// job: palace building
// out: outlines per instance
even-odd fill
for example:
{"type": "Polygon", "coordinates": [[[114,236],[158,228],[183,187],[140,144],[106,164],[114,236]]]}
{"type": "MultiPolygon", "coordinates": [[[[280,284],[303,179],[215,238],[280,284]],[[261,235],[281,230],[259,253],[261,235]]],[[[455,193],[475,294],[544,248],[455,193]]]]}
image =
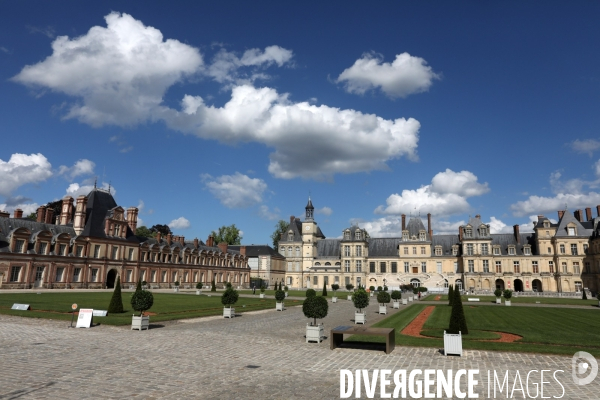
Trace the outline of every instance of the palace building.
{"type": "Polygon", "coordinates": [[[110,191],[95,188],[86,196],[80,196],[75,200],[69,196],[63,198],[60,215],[54,215],[54,208],[38,207],[36,221],[24,218],[21,209],[15,209],[13,219],[7,212],[0,212],[0,288],[113,288],[118,275],[123,285],[135,285],[139,278],[154,288],[169,288],[177,281],[184,287],[193,285],[197,282],[208,284],[214,279],[216,283],[230,282],[235,286],[247,286],[251,277],[244,245],[232,251],[225,243],[215,244],[210,236],[205,244],[197,239],[186,241],[184,237],[168,235],[163,238],[159,232],[155,238],[136,237],[138,209],[132,206],[126,210],[117,205],[110,191]]]}
{"type": "Polygon", "coordinates": [[[431,225],[431,214],[427,214],[427,228],[420,217],[414,215],[406,223],[406,216],[402,215],[402,225],[397,237],[373,238],[357,225],[343,230],[341,238],[327,239],[313,219],[314,208],[309,198],[304,221],[292,216],[287,233],[281,235],[279,251],[286,259],[286,285],[296,288],[320,288],[325,284],[353,285],[398,287],[407,284],[443,289],[449,285],[479,292],[493,292],[496,288],[509,289],[519,292],[548,292],[573,293],[580,292],[584,287],[596,293],[600,287],[600,206],[596,207],[599,217],[592,218],[591,207],[585,210],[585,221],[583,210],[558,212],[558,223],[553,223],[545,216],[539,215],[531,233],[521,233],[517,224],[510,234],[491,234],[490,225],[483,223],[479,214],[470,219],[466,225],[460,226],[456,235],[434,235],[431,225]]]}

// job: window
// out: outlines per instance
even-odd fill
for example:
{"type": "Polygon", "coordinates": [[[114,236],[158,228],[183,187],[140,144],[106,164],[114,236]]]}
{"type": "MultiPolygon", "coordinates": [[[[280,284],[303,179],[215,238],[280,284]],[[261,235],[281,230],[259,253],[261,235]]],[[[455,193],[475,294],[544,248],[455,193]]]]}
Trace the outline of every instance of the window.
{"type": "Polygon", "coordinates": [[[313,284],[316,286],[318,286],[318,276],[314,276],[313,279],[313,284]]]}
{"type": "Polygon", "coordinates": [[[349,285],[350,283],[350,277],[345,277],[345,285],[349,285]]]}
{"type": "Polygon", "coordinates": [[[64,244],[60,244],[59,247],[58,255],[64,255],[62,256],[66,255],[66,245],[64,244]]]}
{"type": "Polygon", "coordinates": [[[483,260],[483,272],[485,273],[489,273],[489,260],[483,260]]]}
{"type": "Polygon", "coordinates": [[[573,270],[575,274],[580,274],[580,266],[579,262],[573,262],[573,270]]]}
{"type": "Polygon", "coordinates": [[[293,265],[291,261],[287,262],[287,269],[288,271],[292,271],[292,265],[293,265]]]}
{"type": "Polygon", "coordinates": [[[565,254],[565,246],[564,244],[560,244],[559,248],[560,250],[560,254],[565,254]]]}
{"type": "Polygon", "coordinates": [[[418,248],[414,247],[412,249],[412,254],[415,255],[417,254],[417,249],[418,248]]]}
{"type": "Polygon", "coordinates": [[[350,240],[350,233],[349,231],[345,231],[344,234],[344,240],[350,240]]]}
{"type": "Polygon", "coordinates": [[[94,258],[98,259],[99,258],[100,250],[100,245],[95,245],[94,248],[94,258]]]}
{"type": "Polygon", "coordinates": [[[489,251],[488,250],[488,244],[482,244],[481,247],[481,254],[484,255],[488,255],[489,251]]]}
{"type": "Polygon", "coordinates": [[[568,273],[568,267],[566,262],[563,262],[562,265],[562,269],[563,273],[568,273]]]}
{"type": "Polygon", "coordinates": [[[298,261],[296,261],[295,266],[295,271],[298,272],[300,271],[300,262],[298,261]]]}
{"type": "Polygon", "coordinates": [[[474,260],[468,260],[468,272],[473,273],[474,271],[474,260]]]}
{"type": "Polygon", "coordinates": [[[458,246],[453,246],[452,251],[452,255],[456,256],[457,254],[458,256],[458,246]]]}
{"type": "Polygon", "coordinates": [[[425,241],[426,239],[426,237],[425,232],[420,232],[419,236],[419,240],[421,241],[425,241]]]}
{"type": "Polygon", "coordinates": [[[346,245],[344,247],[344,255],[345,257],[349,257],[350,255],[350,246],[346,245]]]}
{"type": "Polygon", "coordinates": [[[97,282],[98,276],[98,269],[95,268],[91,270],[91,281],[93,282],[97,282]]]}
{"type": "MultiPolygon", "coordinates": [[[[128,260],[131,261],[133,260],[134,249],[132,248],[129,249],[128,260]]],[[[188,260],[189,262],[189,259],[188,260]]]]}
{"type": "Polygon", "coordinates": [[[425,247],[421,247],[421,255],[425,255],[426,253],[426,249],[425,247]]]}
{"type": "Polygon", "coordinates": [[[293,232],[290,231],[288,234],[288,241],[292,241],[294,240],[294,236],[293,232]]]}
{"type": "Polygon", "coordinates": [[[496,255],[500,255],[500,248],[498,247],[494,247],[493,250],[493,254],[496,255]]]}
{"type": "Polygon", "coordinates": [[[62,282],[63,279],[64,267],[58,267],[56,270],[56,277],[55,281],[58,282],[62,282]]]}
{"type": "Polygon", "coordinates": [[[408,233],[407,231],[403,231],[402,234],[402,239],[403,241],[407,241],[408,239],[408,233]]]}
{"type": "Polygon", "coordinates": [[[151,282],[157,282],[157,271],[152,271],[151,274],[151,282]]]}
{"type": "Polygon", "coordinates": [[[575,288],[577,293],[580,293],[582,290],[582,282],[578,281],[579,282],[575,282],[575,288]]]}
{"type": "Polygon", "coordinates": [[[467,255],[473,255],[473,244],[467,244],[466,247],[466,251],[467,255]]]}
{"type": "Polygon", "coordinates": [[[550,235],[549,231],[546,231],[546,237],[549,237],[550,235]]]}
{"type": "Polygon", "coordinates": [[[435,255],[437,256],[441,256],[442,254],[442,250],[441,246],[436,246],[435,249],[435,255]]]}
{"type": "Polygon", "coordinates": [[[531,249],[528,247],[524,247],[524,255],[531,255],[531,249]]]}
{"type": "Polygon", "coordinates": [[[23,251],[25,246],[25,242],[26,241],[18,239],[20,240],[16,240],[15,251],[17,253],[23,253],[23,251]]]}
{"type": "Polygon", "coordinates": [[[73,278],[73,282],[79,282],[80,280],[80,278],[81,268],[74,268],[73,278]]]}
{"type": "Polygon", "coordinates": [[[391,273],[397,273],[397,262],[391,262],[391,273]]]}
{"type": "Polygon", "coordinates": [[[380,273],[386,273],[386,262],[380,262],[380,273]]]}
{"type": "Polygon", "coordinates": [[[114,230],[114,236],[117,236],[117,238],[120,234],[120,228],[121,228],[119,224],[116,224],[114,230]]]}
{"type": "Polygon", "coordinates": [[[77,246],[76,249],[76,256],[78,257],[82,257],[83,253],[83,246],[77,246]]]}
{"type": "Polygon", "coordinates": [[[552,248],[550,247],[547,248],[547,253],[550,254],[552,254],[552,248]]]}
{"type": "Polygon", "coordinates": [[[10,282],[18,282],[19,280],[21,268],[21,266],[13,266],[11,270],[10,282]]]}
{"type": "Polygon", "coordinates": [[[511,255],[515,255],[515,247],[509,247],[508,250],[508,254],[511,255]]]}
{"type": "Polygon", "coordinates": [[[549,261],[548,264],[549,268],[549,272],[553,274],[554,272],[554,265],[553,261],[549,261]]]}
{"type": "Polygon", "coordinates": [[[422,273],[426,273],[427,272],[427,268],[426,267],[427,263],[425,262],[421,262],[421,271],[422,273]]]}
{"type": "Polygon", "coordinates": [[[47,243],[45,242],[41,242],[39,246],[38,254],[45,255],[47,250],[47,243]]]}
{"type": "Polygon", "coordinates": [[[356,256],[358,257],[362,257],[362,246],[356,246],[356,256]]]}
{"type": "Polygon", "coordinates": [[[297,246],[296,245],[295,250],[296,257],[301,257],[301,251],[299,246],[297,246]]]}
{"type": "Polygon", "coordinates": [[[472,236],[472,228],[468,227],[469,228],[465,228],[465,237],[471,238],[472,236]]]}
{"type": "Polygon", "coordinates": [[[495,264],[495,272],[498,273],[502,273],[502,268],[501,261],[496,261],[495,264]]]}
{"type": "Polygon", "coordinates": [[[457,273],[458,271],[458,263],[456,260],[454,263],[454,272],[457,273]]]}
{"type": "Polygon", "coordinates": [[[404,255],[408,255],[409,254],[408,251],[408,247],[404,247],[404,255]]]}
{"type": "Polygon", "coordinates": [[[573,255],[577,255],[578,253],[577,248],[577,244],[571,244],[571,254],[573,255]]]}
{"type": "Polygon", "coordinates": [[[407,273],[409,272],[409,262],[404,262],[404,272],[407,273]]]}
{"type": "MultiPolygon", "coordinates": [[[[162,282],[166,282],[167,280],[167,271],[163,271],[162,274],[162,278],[161,280],[162,282]]],[[[220,282],[220,280],[217,281],[220,282]]]]}
{"type": "Polygon", "coordinates": [[[520,265],[519,261],[514,261],[513,264],[514,269],[514,273],[520,273],[520,265]]]}
{"type": "Polygon", "coordinates": [[[481,227],[480,230],[480,235],[482,236],[486,236],[488,235],[487,231],[487,227],[481,227]]]}
{"type": "Polygon", "coordinates": [[[442,262],[438,261],[436,263],[437,272],[438,274],[442,274],[442,262]]]}
{"type": "Polygon", "coordinates": [[[369,266],[370,270],[370,273],[375,273],[376,271],[375,272],[376,267],[375,262],[370,262],[369,266]]]}
{"type": "Polygon", "coordinates": [[[360,230],[356,230],[355,233],[355,240],[361,240],[362,238],[362,232],[360,230]]]}
{"type": "Polygon", "coordinates": [[[583,250],[586,255],[588,251],[588,244],[584,243],[583,246],[583,250]]]}
{"type": "Polygon", "coordinates": [[[575,228],[573,227],[568,227],[568,235],[570,236],[574,236],[576,235],[575,228]]]}
{"type": "Polygon", "coordinates": [[[362,261],[360,260],[356,260],[356,272],[362,272],[362,261]]]}
{"type": "Polygon", "coordinates": [[[114,260],[118,259],[117,258],[118,252],[118,248],[117,246],[113,246],[112,249],[112,253],[111,258],[114,260]]]}
{"type": "Polygon", "coordinates": [[[345,272],[350,272],[350,262],[349,260],[345,260],[344,263],[344,268],[345,272]]]}
{"type": "Polygon", "coordinates": [[[538,262],[536,261],[532,261],[532,271],[534,274],[538,274],[539,273],[539,269],[538,262]]]}
{"type": "Polygon", "coordinates": [[[328,276],[324,276],[324,284],[327,285],[329,284],[328,276]]]}

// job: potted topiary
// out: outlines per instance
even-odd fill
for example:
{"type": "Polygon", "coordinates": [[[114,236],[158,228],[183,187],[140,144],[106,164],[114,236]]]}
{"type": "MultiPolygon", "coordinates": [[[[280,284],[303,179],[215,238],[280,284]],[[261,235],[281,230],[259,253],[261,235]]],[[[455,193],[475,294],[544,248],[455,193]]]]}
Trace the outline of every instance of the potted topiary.
{"type": "Polygon", "coordinates": [[[387,314],[387,305],[390,301],[390,295],[388,292],[384,291],[380,291],[377,296],[377,298],[379,305],[379,314],[387,314]]]}
{"type": "Polygon", "coordinates": [[[285,292],[282,290],[278,290],[275,292],[276,306],[276,311],[284,311],[284,304],[283,302],[286,296],[285,297],[285,292]]]}
{"type": "Polygon", "coordinates": [[[391,294],[391,298],[393,299],[393,308],[398,309],[399,309],[400,301],[400,300],[402,297],[402,296],[401,292],[397,290],[393,290],[391,294]]]}
{"type": "Polygon", "coordinates": [[[501,304],[502,291],[501,289],[497,289],[494,292],[495,297],[496,295],[496,304],[501,304]]]}
{"type": "Polygon", "coordinates": [[[225,306],[223,313],[224,318],[231,318],[235,317],[235,309],[230,307],[237,302],[239,296],[236,290],[235,291],[232,287],[228,287],[222,295],[221,298],[221,303],[225,306]]]}
{"type": "Polygon", "coordinates": [[[331,287],[334,293],[332,297],[332,303],[336,303],[337,301],[336,291],[339,289],[339,285],[334,283],[334,284],[331,285],[331,287]]]}
{"type": "Polygon", "coordinates": [[[288,285],[284,286],[285,297],[288,297],[288,286],[286,286],[288,285]]]}
{"type": "Polygon", "coordinates": [[[133,309],[140,312],[140,316],[133,315],[132,320],[132,329],[144,330],[143,329],[149,330],[149,316],[144,316],[143,313],[152,307],[153,303],[153,296],[151,292],[146,290],[139,290],[132,295],[130,303],[131,303],[133,309]]]}
{"type": "Polygon", "coordinates": [[[306,317],[314,319],[314,325],[312,322],[306,326],[306,342],[315,341],[320,343],[324,336],[324,327],[322,323],[317,325],[316,319],[319,318],[321,319],[327,317],[328,307],[328,302],[324,296],[307,296],[303,304],[303,312],[306,317]]]}
{"type": "Polygon", "coordinates": [[[179,292],[180,281],[179,283],[179,281],[175,281],[174,284],[174,292],[179,292]]]}
{"type": "Polygon", "coordinates": [[[352,300],[355,307],[359,310],[355,312],[355,324],[359,323],[364,324],[366,323],[366,313],[361,311],[369,305],[369,294],[368,296],[365,290],[359,289],[352,296],[352,300]]]}
{"type": "Polygon", "coordinates": [[[377,289],[378,293],[379,292],[383,291],[383,287],[382,286],[378,286],[377,289]]]}
{"type": "Polygon", "coordinates": [[[316,295],[316,291],[313,289],[307,289],[305,293],[305,296],[306,298],[311,297],[315,297],[316,295]]]}
{"type": "Polygon", "coordinates": [[[504,290],[503,295],[505,299],[505,304],[506,306],[510,306],[511,305],[511,301],[510,300],[512,296],[513,291],[509,289],[505,289],[507,290],[504,290]]]}
{"type": "Polygon", "coordinates": [[[202,282],[198,282],[196,285],[196,295],[200,295],[203,287],[203,283],[202,282]]]}
{"type": "MultiPolygon", "coordinates": [[[[346,284],[346,289],[350,292],[354,289],[354,285],[350,284],[346,284]]],[[[348,293],[347,300],[351,301],[352,300],[352,296],[353,295],[349,294],[348,293]]]]}
{"type": "Polygon", "coordinates": [[[260,290],[261,294],[260,292],[260,298],[264,298],[265,296],[264,291],[265,293],[265,288],[264,283],[262,286],[261,284],[260,290]]]}
{"type": "Polygon", "coordinates": [[[388,287],[385,285],[384,284],[383,289],[384,291],[388,291],[388,287]]]}
{"type": "Polygon", "coordinates": [[[375,286],[370,286],[369,289],[370,297],[373,297],[374,296],[375,286]]]}

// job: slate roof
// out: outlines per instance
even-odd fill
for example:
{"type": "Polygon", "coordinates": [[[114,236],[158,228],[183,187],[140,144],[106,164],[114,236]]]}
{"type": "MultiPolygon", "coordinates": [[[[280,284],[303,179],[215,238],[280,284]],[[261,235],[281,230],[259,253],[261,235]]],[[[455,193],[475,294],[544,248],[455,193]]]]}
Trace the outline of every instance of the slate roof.
{"type": "MultiPolygon", "coordinates": [[[[9,239],[8,237],[13,230],[20,228],[28,228],[32,233],[31,238],[34,238],[34,235],[42,231],[49,231],[54,236],[63,233],[69,234],[72,238],[76,236],[73,227],[68,225],[56,225],[36,222],[26,218],[14,219],[16,218],[4,218],[0,217],[0,252],[9,252],[9,239]]],[[[28,242],[28,250],[33,250],[34,240],[30,239],[28,242]]]]}
{"type": "Polygon", "coordinates": [[[467,225],[471,225],[472,231],[472,236],[465,239],[489,239],[491,235],[490,234],[490,225],[483,223],[479,215],[470,218],[467,224],[461,227],[461,229],[465,229],[467,225]],[[482,225],[487,228],[486,231],[487,235],[482,235],[480,229],[482,225]]]}
{"type": "MultiPolygon", "coordinates": [[[[460,245],[459,236],[457,235],[433,235],[432,245],[435,250],[435,246],[442,246],[442,256],[452,255],[452,246],[456,245],[460,245]]],[[[435,256],[435,252],[432,252],[432,255],[435,256]]]]}
{"type": "Polygon", "coordinates": [[[419,235],[421,231],[425,231],[426,233],[426,241],[431,241],[431,239],[420,217],[411,217],[406,226],[406,230],[408,230],[409,236],[412,240],[413,235],[414,236],[419,239],[419,235]]]}
{"type": "MultiPolygon", "coordinates": [[[[95,188],[87,195],[86,223],[81,235],[85,237],[109,238],[105,233],[104,229],[105,227],[104,220],[112,216],[112,210],[118,206],[115,201],[112,195],[107,191],[95,188]]],[[[129,227],[127,227],[126,239],[119,238],[110,236],[111,239],[134,241],[140,241],[133,233],[129,227]]]]}
{"type": "Polygon", "coordinates": [[[398,247],[401,242],[402,244],[402,238],[369,238],[368,241],[369,257],[391,257],[398,256],[398,247]]]}
{"type": "MultiPolygon", "coordinates": [[[[267,245],[246,245],[246,257],[255,257],[268,255],[268,256],[285,258],[281,254],[274,250],[271,246],[267,245]]],[[[233,245],[228,247],[228,249],[234,250],[239,252],[242,246],[233,245]]]]}
{"type": "Polygon", "coordinates": [[[591,236],[593,232],[593,221],[579,222],[569,210],[565,210],[563,215],[558,224],[558,225],[555,237],[562,237],[569,236],[568,234],[567,225],[572,223],[575,224],[577,236],[591,236]]]}
{"type": "Polygon", "coordinates": [[[317,242],[317,258],[324,258],[326,257],[339,258],[341,254],[341,239],[322,239],[317,242]]]}
{"type": "Polygon", "coordinates": [[[356,231],[360,230],[362,233],[362,237],[359,241],[366,241],[365,234],[365,230],[360,228],[358,225],[353,225],[348,228],[344,229],[343,233],[342,234],[342,241],[346,242],[357,241],[356,236],[356,231]],[[345,234],[348,229],[350,232],[350,238],[348,239],[344,239],[345,235],[345,234]]]}

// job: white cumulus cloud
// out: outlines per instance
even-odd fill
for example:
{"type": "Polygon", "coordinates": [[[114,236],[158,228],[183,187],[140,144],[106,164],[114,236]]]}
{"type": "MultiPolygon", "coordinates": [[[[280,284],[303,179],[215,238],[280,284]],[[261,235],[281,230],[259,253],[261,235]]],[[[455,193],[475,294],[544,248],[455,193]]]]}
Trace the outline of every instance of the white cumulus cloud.
{"type": "Polygon", "coordinates": [[[593,153],[599,149],[600,149],[600,141],[595,139],[591,139],[581,140],[577,139],[572,142],[568,144],[572,149],[574,151],[582,154],[586,154],[592,157],[593,153]]]}
{"type": "Polygon", "coordinates": [[[191,227],[190,221],[183,217],[179,217],[179,218],[173,220],[167,225],[172,229],[181,229],[179,230],[187,229],[191,227]]]}
{"type": "Polygon", "coordinates": [[[380,55],[365,54],[350,67],[344,70],[337,79],[337,83],[343,83],[347,91],[351,93],[362,94],[370,90],[378,88],[391,98],[406,97],[411,94],[427,91],[435,79],[441,78],[432,69],[423,58],[412,56],[407,52],[397,55],[393,63],[385,63],[380,55]]]}
{"type": "Polygon", "coordinates": [[[328,216],[332,214],[333,212],[333,211],[330,207],[324,206],[324,207],[313,210],[315,211],[315,214],[320,214],[328,216]]]}
{"type": "Polygon", "coordinates": [[[262,202],[262,197],[264,192],[267,188],[267,184],[261,179],[255,178],[251,178],[246,175],[237,172],[233,175],[224,175],[214,178],[209,175],[203,175],[202,178],[207,189],[224,205],[229,208],[245,208],[262,202]]]}
{"type": "Polygon", "coordinates": [[[85,175],[90,175],[94,173],[95,163],[89,160],[85,159],[81,159],[76,162],[72,167],[62,166],[59,167],[58,175],[62,175],[70,179],[73,179],[78,176],[85,175]]]}
{"type": "MultiPolygon", "coordinates": [[[[72,197],[76,198],[81,195],[87,196],[94,188],[94,184],[90,180],[86,180],[80,184],[78,183],[74,183],[70,184],[66,190],[66,195],[72,196],[72,197]]],[[[98,188],[106,190],[110,190],[111,193],[114,197],[116,194],[116,190],[113,186],[106,182],[102,182],[102,184],[97,186],[98,188]]]]}
{"type": "Polygon", "coordinates": [[[5,203],[0,205],[0,211],[5,211],[10,213],[12,218],[15,209],[21,209],[23,212],[23,217],[26,217],[32,213],[36,212],[39,205],[38,203],[27,203],[9,204],[5,203]]]}
{"type": "Polygon", "coordinates": [[[10,159],[7,161],[0,160],[0,195],[8,196],[16,189],[26,184],[37,183],[43,182],[52,176],[52,166],[45,156],[40,153],[27,155],[25,154],[16,153],[11,155],[10,159]]]}
{"type": "Polygon", "coordinates": [[[268,206],[262,204],[259,208],[258,213],[261,218],[268,220],[278,220],[279,218],[280,210],[277,208],[270,210],[268,206]]]}

